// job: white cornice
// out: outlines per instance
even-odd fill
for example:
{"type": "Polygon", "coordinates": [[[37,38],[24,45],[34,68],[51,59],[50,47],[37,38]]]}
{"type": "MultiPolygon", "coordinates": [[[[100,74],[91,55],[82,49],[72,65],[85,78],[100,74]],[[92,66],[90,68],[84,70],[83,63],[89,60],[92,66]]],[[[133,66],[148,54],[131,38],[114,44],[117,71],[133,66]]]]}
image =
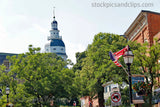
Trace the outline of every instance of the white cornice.
{"type": "Polygon", "coordinates": [[[138,23],[139,25],[139,22],[142,18],[146,16],[146,13],[145,12],[141,12],[133,22],[124,34],[127,38],[129,34],[129,33],[134,30],[135,27],[138,23]]]}

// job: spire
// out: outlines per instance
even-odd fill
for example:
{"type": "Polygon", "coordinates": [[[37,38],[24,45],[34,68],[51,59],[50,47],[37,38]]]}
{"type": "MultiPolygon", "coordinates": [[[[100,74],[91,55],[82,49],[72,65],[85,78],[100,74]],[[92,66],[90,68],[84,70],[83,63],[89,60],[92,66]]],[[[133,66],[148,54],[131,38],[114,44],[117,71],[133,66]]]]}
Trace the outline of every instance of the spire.
{"type": "Polygon", "coordinates": [[[53,7],[53,18],[55,21],[55,7],[53,7]]]}

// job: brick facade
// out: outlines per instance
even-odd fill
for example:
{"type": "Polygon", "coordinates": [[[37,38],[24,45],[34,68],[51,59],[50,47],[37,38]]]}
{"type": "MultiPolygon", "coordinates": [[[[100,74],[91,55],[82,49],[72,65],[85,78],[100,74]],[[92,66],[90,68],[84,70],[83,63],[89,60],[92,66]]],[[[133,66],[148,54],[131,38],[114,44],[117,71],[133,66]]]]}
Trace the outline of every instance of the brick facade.
{"type": "MultiPolygon", "coordinates": [[[[153,39],[155,35],[159,33],[160,31],[160,13],[148,13],[148,17],[147,15],[148,21],[148,28],[150,29],[148,29],[150,37],[151,43],[153,43],[153,39]]],[[[157,36],[158,36],[158,35],[157,35],[157,36]]],[[[159,36],[159,37],[160,37],[160,36],[159,36]]]]}
{"type": "Polygon", "coordinates": [[[154,37],[157,36],[155,37],[160,37],[159,35],[157,35],[160,31],[160,13],[153,12],[149,11],[141,11],[140,13],[134,21],[130,26],[126,32],[125,31],[125,35],[129,40],[133,41],[137,41],[139,43],[143,43],[147,41],[151,46],[153,43],[154,37]]]}

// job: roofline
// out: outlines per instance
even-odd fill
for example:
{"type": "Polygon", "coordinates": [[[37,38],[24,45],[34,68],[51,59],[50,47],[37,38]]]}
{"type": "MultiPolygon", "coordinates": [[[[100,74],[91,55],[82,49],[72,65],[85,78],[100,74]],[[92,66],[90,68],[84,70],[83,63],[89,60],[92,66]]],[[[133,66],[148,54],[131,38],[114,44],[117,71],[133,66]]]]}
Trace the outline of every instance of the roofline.
{"type": "Polygon", "coordinates": [[[110,82],[107,82],[101,85],[104,87],[110,84],[111,84],[115,83],[112,81],[108,81],[110,82]]]}
{"type": "Polygon", "coordinates": [[[151,11],[145,10],[140,11],[143,12],[144,12],[156,14],[160,15],[160,13],[151,11]]]}
{"type": "Polygon", "coordinates": [[[144,11],[142,10],[134,20],[130,25],[126,31],[125,32],[124,34],[127,38],[126,33],[131,27],[135,22],[142,13],[144,11]]]}
{"type": "Polygon", "coordinates": [[[141,14],[146,13],[151,13],[160,15],[160,13],[151,11],[145,10],[141,10],[141,11],[135,19],[128,28],[125,32],[124,34],[125,36],[127,31],[128,31],[138,18],[138,16],[139,18],[141,14]]]}
{"type": "Polygon", "coordinates": [[[0,55],[19,55],[16,53],[10,53],[0,52],[0,55]]]}

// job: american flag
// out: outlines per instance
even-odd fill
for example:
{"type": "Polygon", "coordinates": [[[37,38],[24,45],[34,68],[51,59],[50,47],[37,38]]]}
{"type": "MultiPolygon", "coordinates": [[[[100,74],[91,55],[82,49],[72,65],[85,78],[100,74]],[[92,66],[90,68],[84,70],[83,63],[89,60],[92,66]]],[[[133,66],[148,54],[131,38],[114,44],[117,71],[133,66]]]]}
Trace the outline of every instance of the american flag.
{"type": "Polygon", "coordinates": [[[113,53],[110,51],[109,54],[110,58],[118,67],[122,67],[122,66],[118,61],[119,58],[123,55],[124,55],[125,52],[129,49],[128,44],[126,47],[117,52],[113,53]]]}

